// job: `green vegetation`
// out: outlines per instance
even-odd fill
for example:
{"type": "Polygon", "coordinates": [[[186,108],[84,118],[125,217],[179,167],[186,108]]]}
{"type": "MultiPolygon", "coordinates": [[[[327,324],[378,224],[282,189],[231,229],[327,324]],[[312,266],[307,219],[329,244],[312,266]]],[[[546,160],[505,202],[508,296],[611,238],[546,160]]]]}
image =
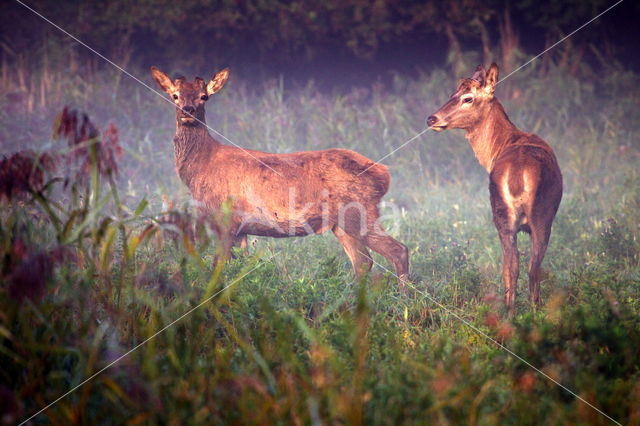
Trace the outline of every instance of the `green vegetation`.
{"type": "MultiPolygon", "coordinates": [[[[173,109],[158,97],[125,79],[115,88],[110,74],[102,74],[84,88],[75,80],[60,88],[56,113],[67,103],[86,111],[102,130],[111,119],[120,131],[87,131],[88,139],[77,136],[75,125],[59,128],[57,139],[50,141],[54,114],[30,114],[1,105],[0,135],[5,153],[30,147],[53,156],[30,161],[46,166],[42,173],[9,174],[9,163],[3,163],[0,226],[0,402],[1,422],[13,423],[25,419],[147,339],[145,344],[38,416],[34,423],[179,424],[285,423],[582,424],[606,424],[610,421],[460,322],[461,317],[623,424],[640,424],[640,252],[638,212],[640,208],[639,76],[616,69],[602,70],[597,80],[579,80],[553,66],[542,80],[531,67],[512,77],[498,93],[514,123],[547,139],[556,151],[565,177],[565,192],[544,266],[543,307],[536,311],[527,301],[525,254],[522,258],[517,314],[509,320],[502,311],[499,244],[490,216],[486,176],[460,132],[427,133],[386,159],[394,181],[386,200],[402,208],[387,219],[387,228],[411,249],[413,288],[408,297],[398,292],[394,279],[378,267],[367,282],[354,283],[348,260],[332,236],[254,241],[249,252],[215,270],[211,267],[216,245],[206,227],[189,228],[188,196],[175,175],[172,162],[173,109]],[[204,305],[156,336],[157,332],[205,300],[204,305]],[[175,212],[163,212],[162,195],[174,200],[175,212]]],[[[446,99],[456,82],[443,71],[412,80],[396,77],[386,85],[344,93],[320,93],[311,86],[291,91],[278,82],[253,92],[234,80],[208,104],[208,123],[242,147],[278,152],[345,146],[377,160],[422,130],[425,118],[446,99]]],[[[527,253],[528,236],[520,234],[521,250],[527,253]]],[[[69,124],[69,112],[59,120],[69,124]]]]}

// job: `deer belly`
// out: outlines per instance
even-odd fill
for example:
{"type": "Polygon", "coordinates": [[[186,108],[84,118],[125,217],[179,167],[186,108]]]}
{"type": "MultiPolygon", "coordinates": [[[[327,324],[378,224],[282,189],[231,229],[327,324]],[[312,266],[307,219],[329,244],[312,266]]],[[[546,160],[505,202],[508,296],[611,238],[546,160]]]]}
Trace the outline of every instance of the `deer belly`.
{"type": "Polygon", "coordinates": [[[234,222],[239,223],[237,232],[247,234],[261,236],[267,236],[279,238],[298,236],[305,236],[313,234],[320,234],[331,228],[332,224],[326,215],[311,214],[303,211],[279,212],[271,210],[267,210],[258,207],[249,211],[234,211],[234,222]]]}

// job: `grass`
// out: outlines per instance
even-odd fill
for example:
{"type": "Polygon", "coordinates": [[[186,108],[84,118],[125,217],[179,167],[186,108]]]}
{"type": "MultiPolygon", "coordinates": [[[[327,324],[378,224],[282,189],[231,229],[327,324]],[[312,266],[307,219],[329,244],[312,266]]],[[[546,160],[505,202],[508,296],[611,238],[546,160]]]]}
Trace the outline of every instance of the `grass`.
{"type": "MultiPolygon", "coordinates": [[[[502,309],[499,244],[490,215],[486,176],[460,132],[427,133],[387,159],[393,180],[385,209],[387,229],[410,248],[414,288],[407,297],[397,291],[394,278],[379,268],[364,282],[354,282],[347,259],[331,236],[277,240],[252,238],[250,253],[212,270],[215,241],[205,228],[189,232],[188,196],[172,169],[173,111],[161,99],[123,80],[114,94],[108,73],[82,91],[61,89],[58,103],[36,114],[0,115],[4,152],[26,148],[66,152],[68,144],[51,140],[51,124],[64,103],[86,110],[101,129],[110,120],[116,124],[125,154],[117,163],[120,173],[99,164],[104,136],[79,141],[89,161],[84,174],[61,167],[47,175],[68,177],[19,198],[5,199],[0,217],[0,252],[2,260],[0,295],[0,406],[3,423],[21,422],[142,342],[136,350],[35,418],[33,423],[296,424],[344,423],[529,424],[608,424],[609,420],[513,357],[460,321],[461,317],[623,424],[640,424],[640,279],[637,211],[640,206],[637,75],[613,70],[596,82],[579,81],[558,70],[543,81],[525,71],[511,78],[520,91],[501,94],[510,117],[522,129],[534,131],[553,145],[565,177],[565,192],[544,266],[543,307],[537,311],[527,303],[526,273],[521,273],[516,316],[507,318],[502,309]],[[175,212],[163,212],[162,195],[174,200],[175,212]],[[201,307],[160,333],[156,333],[202,302],[201,307]]],[[[280,81],[255,92],[234,81],[209,103],[208,123],[242,147],[278,152],[345,146],[376,160],[424,129],[424,119],[446,99],[456,83],[442,71],[411,80],[396,76],[381,86],[344,93],[321,93],[312,86],[289,90],[280,81]]],[[[520,248],[526,255],[528,238],[522,235],[520,248]]]]}

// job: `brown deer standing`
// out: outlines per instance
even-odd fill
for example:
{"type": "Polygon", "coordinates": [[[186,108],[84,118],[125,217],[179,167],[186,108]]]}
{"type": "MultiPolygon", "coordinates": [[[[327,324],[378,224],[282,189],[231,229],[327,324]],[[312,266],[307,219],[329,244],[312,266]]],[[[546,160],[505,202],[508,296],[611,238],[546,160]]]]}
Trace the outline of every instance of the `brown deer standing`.
{"type": "Polygon", "coordinates": [[[219,240],[230,242],[224,246],[224,256],[228,257],[232,245],[246,246],[246,235],[268,236],[276,238],[319,234],[332,229],[352,263],[357,277],[363,276],[371,268],[372,262],[367,247],[379,253],[392,263],[402,286],[409,272],[407,248],[387,234],[380,226],[378,204],[390,185],[390,176],[386,167],[350,150],[339,149],[281,154],[266,153],[222,144],[210,135],[205,124],[205,103],[209,97],[219,91],[227,81],[229,73],[227,69],[216,74],[208,84],[198,77],[191,83],[182,78],[172,79],[153,66],[150,71],[156,82],[173,99],[176,106],[177,131],[173,141],[177,173],[205,213],[211,214],[219,210],[228,199],[231,203],[231,223],[219,240]]]}
{"type": "Polygon", "coordinates": [[[519,267],[519,255],[517,247],[517,232],[524,231],[531,235],[531,255],[529,267],[529,282],[530,298],[536,305],[540,305],[540,268],[548,245],[552,224],[562,197],[562,176],[552,149],[547,143],[536,135],[520,131],[508,118],[502,106],[494,96],[495,86],[498,80],[498,67],[494,62],[487,71],[479,65],[472,78],[462,80],[448,102],[427,119],[428,127],[437,131],[453,128],[463,129],[480,164],[488,171],[490,180],[489,191],[494,223],[498,231],[503,253],[503,277],[505,285],[505,302],[510,311],[514,308],[519,267]]]}

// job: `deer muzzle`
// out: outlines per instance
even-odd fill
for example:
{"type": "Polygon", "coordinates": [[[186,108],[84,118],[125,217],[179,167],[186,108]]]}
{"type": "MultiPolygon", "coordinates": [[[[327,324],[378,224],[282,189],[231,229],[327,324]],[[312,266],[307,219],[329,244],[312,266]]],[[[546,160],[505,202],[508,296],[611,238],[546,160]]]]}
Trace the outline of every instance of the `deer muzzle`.
{"type": "Polygon", "coordinates": [[[427,126],[431,129],[437,131],[442,131],[446,129],[448,124],[435,115],[432,115],[427,118],[427,126]]]}
{"type": "Polygon", "coordinates": [[[194,107],[192,106],[185,106],[181,108],[180,121],[183,123],[194,123],[196,120],[195,115],[196,111],[194,107]]]}

